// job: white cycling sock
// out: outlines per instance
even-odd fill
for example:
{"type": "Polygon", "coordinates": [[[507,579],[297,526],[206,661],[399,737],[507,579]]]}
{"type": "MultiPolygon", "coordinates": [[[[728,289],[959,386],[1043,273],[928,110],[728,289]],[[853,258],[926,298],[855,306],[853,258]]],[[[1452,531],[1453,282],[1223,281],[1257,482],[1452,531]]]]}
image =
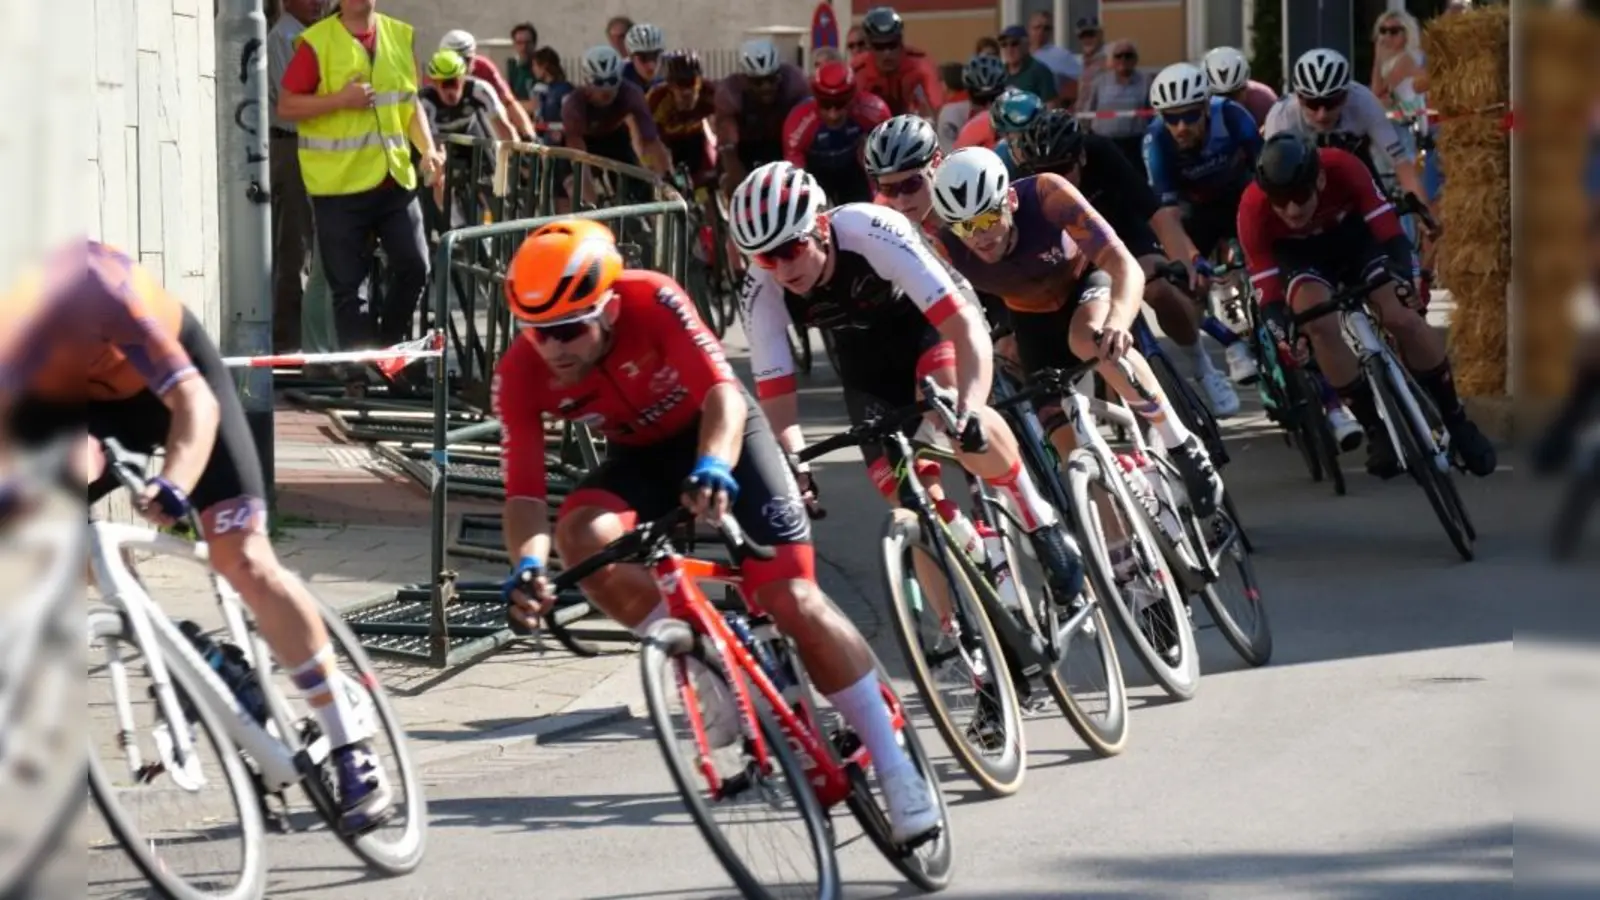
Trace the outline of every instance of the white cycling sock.
{"type": "Polygon", "coordinates": [[[302,692],[302,696],[311,706],[324,734],[333,748],[341,748],[370,737],[372,726],[364,712],[369,702],[359,687],[345,674],[337,670],[337,661],[330,644],[325,644],[311,659],[289,672],[291,679],[302,692]]]}
{"type": "Polygon", "coordinates": [[[1179,447],[1187,441],[1191,435],[1181,420],[1171,412],[1169,401],[1159,400],[1154,403],[1147,403],[1142,400],[1129,403],[1134,411],[1148,422],[1158,433],[1164,446],[1170,449],[1179,447]]]}
{"type": "Polygon", "coordinates": [[[878,675],[874,671],[870,671],[850,687],[828,695],[828,699],[864,744],[871,756],[880,778],[887,772],[897,771],[912,764],[900,745],[881,691],[878,675]]]}
{"type": "Polygon", "coordinates": [[[1004,476],[985,480],[992,485],[1004,491],[1011,497],[1023,519],[1023,526],[1030,533],[1057,523],[1057,516],[1053,507],[1039,492],[1028,471],[1017,460],[1004,476]]]}
{"type": "Polygon", "coordinates": [[[642,639],[650,629],[652,625],[668,616],[668,607],[666,601],[662,600],[637,624],[630,629],[636,636],[642,639]]]}

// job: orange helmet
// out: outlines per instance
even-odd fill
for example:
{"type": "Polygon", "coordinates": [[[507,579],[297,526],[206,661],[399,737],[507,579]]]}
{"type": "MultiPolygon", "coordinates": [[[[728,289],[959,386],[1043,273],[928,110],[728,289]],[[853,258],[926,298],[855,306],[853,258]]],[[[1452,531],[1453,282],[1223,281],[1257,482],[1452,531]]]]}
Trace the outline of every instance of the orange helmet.
{"type": "Polygon", "coordinates": [[[512,259],[505,285],[508,305],[513,317],[530,324],[547,326],[586,320],[599,315],[603,300],[622,271],[623,262],[610,229],[602,223],[587,219],[570,218],[540,226],[526,238],[512,259]]]}

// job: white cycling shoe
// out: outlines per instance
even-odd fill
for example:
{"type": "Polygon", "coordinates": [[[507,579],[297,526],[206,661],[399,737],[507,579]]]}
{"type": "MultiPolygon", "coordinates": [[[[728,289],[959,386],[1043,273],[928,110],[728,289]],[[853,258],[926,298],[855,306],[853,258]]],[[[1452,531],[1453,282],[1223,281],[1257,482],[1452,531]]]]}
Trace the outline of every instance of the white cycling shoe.
{"type": "Polygon", "coordinates": [[[1233,383],[1240,385],[1252,385],[1258,380],[1259,374],[1258,368],[1247,343],[1242,340],[1227,347],[1225,353],[1229,371],[1229,377],[1233,383]]]}
{"type": "Polygon", "coordinates": [[[1352,452],[1360,447],[1364,439],[1364,429],[1345,408],[1340,407],[1327,412],[1327,417],[1339,449],[1343,452],[1352,452]]]}
{"type": "Polygon", "coordinates": [[[1226,418],[1237,414],[1240,409],[1240,400],[1229,378],[1217,370],[1210,370],[1199,376],[1198,381],[1205,393],[1213,415],[1219,418],[1226,418]]]}
{"type": "Polygon", "coordinates": [[[876,773],[883,792],[891,825],[891,841],[898,845],[904,845],[926,835],[941,825],[940,810],[929,786],[913,765],[906,761],[894,769],[886,771],[879,769],[876,773]]]}

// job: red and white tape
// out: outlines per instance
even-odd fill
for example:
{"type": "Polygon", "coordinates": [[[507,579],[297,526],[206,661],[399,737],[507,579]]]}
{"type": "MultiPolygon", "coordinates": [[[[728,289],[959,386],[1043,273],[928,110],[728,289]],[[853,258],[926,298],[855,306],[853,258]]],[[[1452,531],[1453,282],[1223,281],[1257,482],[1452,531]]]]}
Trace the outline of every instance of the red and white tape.
{"type": "MultiPolygon", "coordinates": [[[[1153,118],[1158,114],[1156,110],[1149,108],[1130,110],[1107,110],[1081,111],[1076,114],[1080,119],[1107,120],[1131,118],[1153,118]]],[[[1496,104],[1482,109],[1449,115],[1433,109],[1425,110],[1430,124],[1477,115],[1506,111],[1504,104],[1496,104]]],[[[1405,121],[1415,117],[1397,112],[1388,112],[1387,116],[1392,120],[1405,121]]],[[[1509,127],[1512,120],[1511,113],[1505,112],[1505,121],[1509,127]]]]}
{"type": "Polygon", "coordinates": [[[444,352],[444,333],[433,330],[421,338],[380,349],[323,353],[279,354],[255,357],[225,357],[222,362],[230,368],[302,368],[308,365],[323,365],[373,363],[386,375],[392,375],[415,360],[441,357],[444,352]]]}

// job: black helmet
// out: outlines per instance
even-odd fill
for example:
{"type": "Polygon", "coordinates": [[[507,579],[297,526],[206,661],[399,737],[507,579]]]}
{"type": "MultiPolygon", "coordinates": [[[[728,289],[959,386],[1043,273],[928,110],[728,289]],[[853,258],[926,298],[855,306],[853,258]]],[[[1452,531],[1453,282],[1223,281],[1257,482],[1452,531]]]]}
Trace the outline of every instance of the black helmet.
{"type": "Polygon", "coordinates": [[[663,56],[662,63],[666,79],[669,83],[681,86],[691,85],[702,77],[701,64],[697,53],[693,50],[673,50],[663,56]]]}
{"type": "Polygon", "coordinates": [[[1266,141],[1258,157],[1255,169],[1257,183],[1273,202],[1304,202],[1315,189],[1320,170],[1319,148],[1305,138],[1292,132],[1279,132],[1266,141]]]}
{"type": "Polygon", "coordinates": [[[1058,167],[1068,168],[1078,160],[1084,146],[1084,134],[1071,110],[1053,109],[1047,111],[1024,130],[1009,137],[1011,148],[1019,160],[1025,159],[1028,168],[1033,171],[1048,171],[1058,167]]]}
{"type": "Polygon", "coordinates": [[[861,26],[868,41],[881,42],[897,41],[901,39],[903,31],[903,23],[901,17],[891,6],[879,6],[868,10],[862,19],[861,26]]]}
{"type": "Polygon", "coordinates": [[[985,54],[979,54],[972,57],[963,68],[962,75],[963,83],[974,99],[991,100],[1005,89],[1007,73],[1004,64],[998,57],[985,54]]]}

